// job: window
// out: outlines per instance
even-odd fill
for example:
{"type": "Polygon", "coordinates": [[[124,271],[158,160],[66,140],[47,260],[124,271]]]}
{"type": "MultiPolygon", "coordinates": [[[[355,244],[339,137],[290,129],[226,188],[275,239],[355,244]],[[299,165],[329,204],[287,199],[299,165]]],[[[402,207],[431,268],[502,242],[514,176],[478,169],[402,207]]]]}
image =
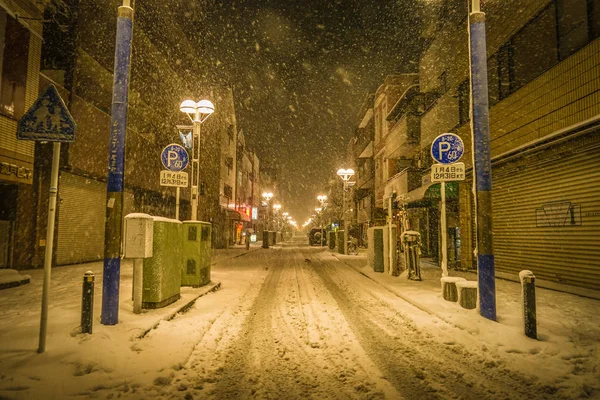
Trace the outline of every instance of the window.
{"type": "Polygon", "coordinates": [[[228,169],[228,174],[229,176],[232,172],[233,166],[233,157],[226,157],[225,160],[225,164],[228,169]]]}
{"type": "Polygon", "coordinates": [[[448,88],[447,76],[447,72],[445,70],[438,78],[438,86],[439,94],[440,96],[445,93],[447,92],[448,88]]]}
{"type": "Polygon", "coordinates": [[[594,2],[583,0],[556,0],[556,6],[559,41],[559,55],[560,59],[564,59],[584,46],[588,41],[588,6],[594,2]]]}
{"type": "Polygon", "coordinates": [[[28,30],[22,26],[13,18],[7,15],[5,11],[0,8],[0,74],[1,78],[0,85],[0,113],[18,120],[24,114],[25,108],[25,90],[27,77],[27,73],[29,49],[29,40],[30,34],[28,30]]]}
{"type": "Polygon", "coordinates": [[[552,4],[541,12],[512,38],[513,52],[514,84],[512,91],[517,90],[552,67],[558,61],[555,6],[552,4]]]}
{"type": "Polygon", "coordinates": [[[234,126],[232,125],[228,125],[228,131],[227,129],[228,138],[228,142],[230,145],[233,141],[234,137],[234,126]]]}
{"type": "Polygon", "coordinates": [[[587,15],[588,37],[590,41],[591,41],[600,37],[600,0],[587,0],[587,15]]]}
{"type": "Polygon", "coordinates": [[[233,197],[232,192],[233,194],[232,187],[226,184],[224,184],[224,194],[227,199],[231,199],[233,197]]]}
{"type": "Polygon", "coordinates": [[[509,96],[512,92],[512,82],[514,81],[513,54],[512,44],[509,42],[500,48],[496,56],[497,64],[497,72],[498,98],[501,100],[509,96]]]}
{"type": "MultiPolygon", "coordinates": [[[[495,55],[488,59],[488,89],[489,105],[492,106],[496,104],[500,101],[499,88],[499,84],[498,65],[497,56],[495,55]]],[[[460,93],[460,86],[459,91],[460,93]]]]}
{"type": "Polygon", "coordinates": [[[388,132],[388,128],[387,115],[388,111],[387,104],[387,97],[384,97],[384,98],[381,105],[381,136],[382,138],[386,136],[388,132]]]}

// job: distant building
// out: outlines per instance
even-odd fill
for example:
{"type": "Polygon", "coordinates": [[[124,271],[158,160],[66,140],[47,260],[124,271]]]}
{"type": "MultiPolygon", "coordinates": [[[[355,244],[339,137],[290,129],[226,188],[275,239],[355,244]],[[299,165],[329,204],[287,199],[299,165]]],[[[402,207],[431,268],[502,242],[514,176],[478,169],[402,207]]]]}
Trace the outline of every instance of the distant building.
{"type": "Polygon", "coordinates": [[[236,154],[237,171],[236,184],[236,209],[240,216],[240,221],[236,224],[235,238],[238,243],[242,243],[243,230],[254,228],[253,213],[253,209],[257,209],[260,204],[259,181],[258,183],[259,171],[259,161],[257,156],[254,152],[250,151],[246,145],[245,136],[241,130],[238,134],[238,138],[236,154]]]}

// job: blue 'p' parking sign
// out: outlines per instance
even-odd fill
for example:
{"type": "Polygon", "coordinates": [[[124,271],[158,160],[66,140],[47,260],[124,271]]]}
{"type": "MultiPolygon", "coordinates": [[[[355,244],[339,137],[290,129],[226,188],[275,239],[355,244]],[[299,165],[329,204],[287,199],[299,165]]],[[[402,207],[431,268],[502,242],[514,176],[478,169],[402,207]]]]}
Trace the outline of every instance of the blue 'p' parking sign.
{"type": "Polygon", "coordinates": [[[189,157],[187,152],[184,147],[178,144],[168,144],[163,150],[161,156],[161,160],[164,167],[168,170],[173,172],[177,172],[181,171],[186,168],[189,162],[189,157]]]}
{"type": "Polygon", "coordinates": [[[464,144],[462,140],[458,135],[451,133],[443,133],[434,139],[432,143],[431,152],[433,159],[442,164],[451,164],[457,162],[462,156],[464,152],[464,144]]]}

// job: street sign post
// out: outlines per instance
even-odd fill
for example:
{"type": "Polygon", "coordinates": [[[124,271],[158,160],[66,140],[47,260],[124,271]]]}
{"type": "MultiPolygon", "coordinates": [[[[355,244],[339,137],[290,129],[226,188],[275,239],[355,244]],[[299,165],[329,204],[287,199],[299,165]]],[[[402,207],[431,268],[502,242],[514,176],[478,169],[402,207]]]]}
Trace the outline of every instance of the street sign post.
{"type": "Polygon", "coordinates": [[[31,140],[44,142],[53,141],[53,151],[47,223],[46,242],[44,261],[44,273],[42,297],[42,303],[38,352],[43,353],[45,349],[48,314],[49,290],[51,275],[51,268],[53,249],[56,203],[58,188],[58,179],[60,156],[60,142],[75,142],[76,124],[54,85],[50,85],[40,96],[28,111],[19,121],[17,127],[17,139],[24,140],[31,140]]]}
{"type": "Polygon", "coordinates": [[[464,163],[458,163],[464,152],[464,144],[460,136],[453,133],[443,133],[435,138],[432,143],[431,150],[432,158],[440,164],[433,164],[431,168],[431,182],[441,182],[440,194],[441,199],[440,222],[441,227],[442,251],[441,264],[443,276],[448,276],[447,245],[446,198],[446,191],[445,182],[450,181],[465,180],[465,167],[464,163]]]}
{"type": "Polygon", "coordinates": [[[188,174],[185,172],[181,172],[189,165],[189,155],[184,147],[175,143],[173,143],[166,146],[161,153],[161,161],[164,167],[167,169],[160,172],[160,185],[176,187],[176,200],[175,219],[179,220],[180,198],[180,187],[188,187],[188,174]]]}

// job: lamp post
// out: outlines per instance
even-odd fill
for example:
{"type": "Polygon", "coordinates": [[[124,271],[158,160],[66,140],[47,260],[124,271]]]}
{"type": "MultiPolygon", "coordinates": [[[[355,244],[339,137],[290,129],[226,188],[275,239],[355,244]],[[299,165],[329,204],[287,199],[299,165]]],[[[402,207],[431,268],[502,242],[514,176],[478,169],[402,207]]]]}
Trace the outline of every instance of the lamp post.
{"type": "MultiPolygon", "coordinates": [[[[321,209],[324,209],[324,204],[327,199],[327,196],[325,195],[318,195],[317,198],[321,206],[321,209]]],[[[323,218],[322,214],[320,218],[321,232],[321,246],[323,246],[324,233],[323,224],[323,218]]]]}
{"type": "Polygon", "coordinates": [[[353,169],[342,169],[344,168],[337,170],[337,175],[342,179],[343,183],[343,210],[342,219],[344,226],[343,226],[345,230],[345,213],[346,203],[345,194],[347,190],[348,186],[348,182],[354,174],[355,173],[353,169]]]}
{"type": "Polygon", "coordinates": [[[288,212],[283,212],[280,220],[281,224],[282,237],[282,241],[283,241],[288,229],[287,222],[288,222],[288,218],[291,218],[288,212]]]}
{"type": "Polygon", "coordinates": [[[262,196],[265,200],[267,204],[266,208],[267,207],[265,215],[265,226],[266,230],[268,230],[269,220],[269,203],[270,201],[273,197],[273,193],[271,192],[264,192],[263,191],[262,196]]]}
{"type": "Polygon", "coordinates": [[[197,103],[192,100],[184,100],[180,106],[180,111],[186,113],[193,122],[192,144],[191,171],[191,220],[196,221],[197,219],[199,175],[200,175],[199,167],[200,143],[200,135],[201,125],[214,111],[214,104],[208,100],[201,100],[197,103]]]}
{"type": "MultiPolygon", "coordinates": [[[[282,207],[281,204],[274,204],[273,207],[274,213],[278,214],[277,215],[278,217],[279,211],[280,211],[282,207]]],[[[279,228],[279,224],[276,218],[274,217],[273,216],[274,228],[276,232],[279,228]]]]}

